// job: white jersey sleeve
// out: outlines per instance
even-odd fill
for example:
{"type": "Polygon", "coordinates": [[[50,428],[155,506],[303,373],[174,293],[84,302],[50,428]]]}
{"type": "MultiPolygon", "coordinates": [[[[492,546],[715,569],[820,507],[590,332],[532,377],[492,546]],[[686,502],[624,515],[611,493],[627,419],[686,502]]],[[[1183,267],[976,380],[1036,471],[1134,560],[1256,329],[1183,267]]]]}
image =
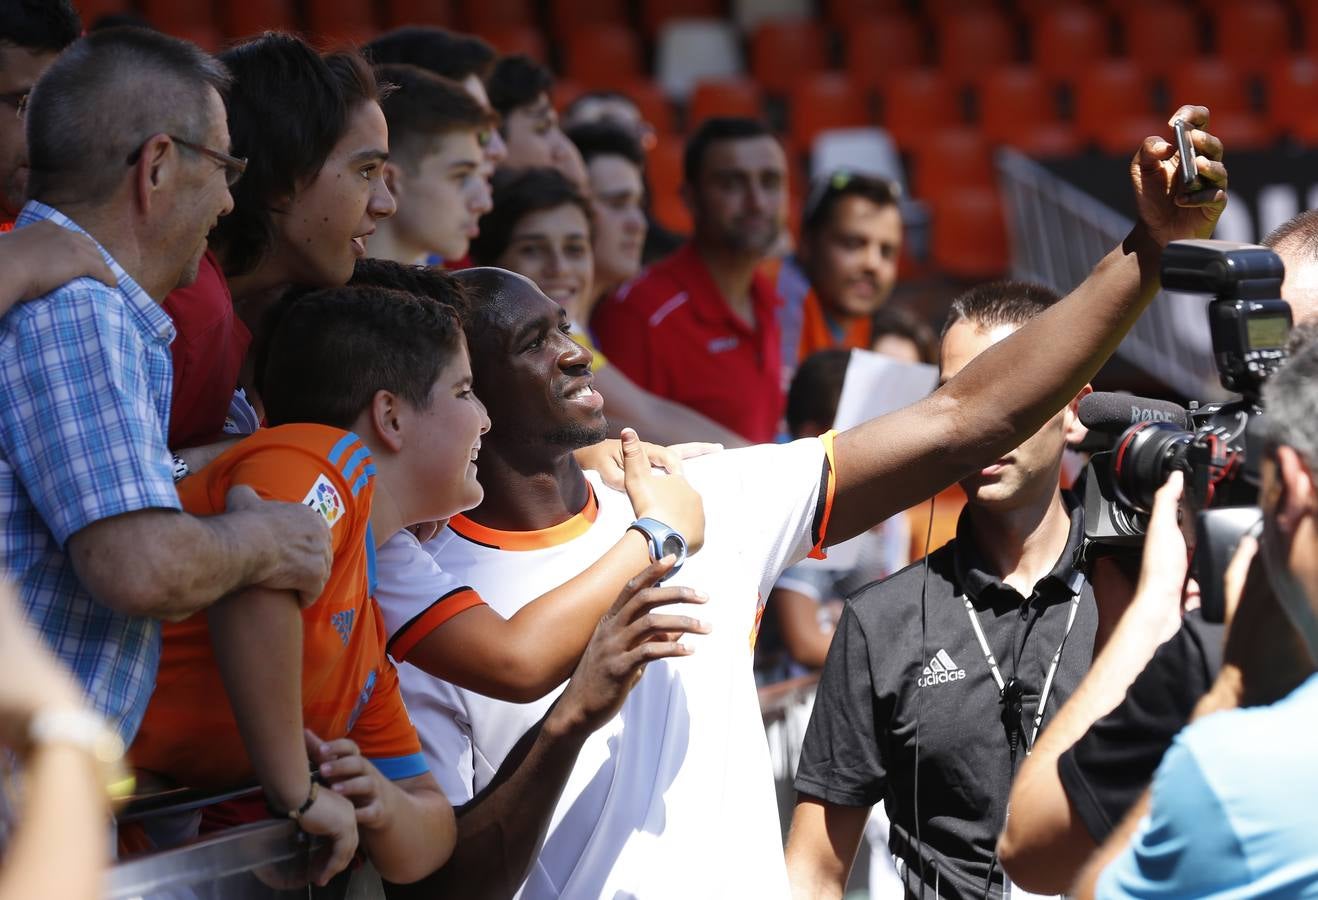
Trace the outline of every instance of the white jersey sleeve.
{"type": "Polygon", "coordinates": [[[406,661],[409,653],[423,638],[458,613],[485,603],[473,589],[442,570],[432,557],[409,531],[403,530],[394,535],[376,552],[377,581],[375,597],[382,611],[386,627],[388,652],[399,663],[406,661]]]}

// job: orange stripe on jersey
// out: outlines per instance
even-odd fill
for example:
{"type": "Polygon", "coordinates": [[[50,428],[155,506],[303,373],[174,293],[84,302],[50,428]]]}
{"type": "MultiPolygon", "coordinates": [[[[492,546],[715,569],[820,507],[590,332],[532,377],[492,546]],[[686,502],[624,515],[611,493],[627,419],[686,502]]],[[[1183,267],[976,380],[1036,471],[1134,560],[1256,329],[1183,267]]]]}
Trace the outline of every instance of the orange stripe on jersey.
{"type": "Polygon", "coordinates": [[[598,503],[593,488],[588,485],[589,495],[585,506],[581,512],[562,523],[542,530],[518,532],[497,530],[480,525],[461,515],[456,516],[449,521],[448,527],[464,539],[499,550],[518,551],[542,549],[563,544],[584,534],[596,520],[598,513],[598,503]]]}
{"type": "Polygon", "coordinates": [[[465,586],[453,590],[438,599],[425,610],[406,623],[389,641],[386,650],[396,661],[403,662],[421,640],[461,612],[486,603],[474,589],[465,586]]]}
{"type": "Polygon", "coordinates": [[[819,437],[824,447],[827,465],[827,481],[822,513],[817,520],[815,534],[815,543],[810,552],[809,557],[823,560],[827,555],[824,548],[835,495],[837,481],[834,442],[837,432],[831,429],[819,437]]]}

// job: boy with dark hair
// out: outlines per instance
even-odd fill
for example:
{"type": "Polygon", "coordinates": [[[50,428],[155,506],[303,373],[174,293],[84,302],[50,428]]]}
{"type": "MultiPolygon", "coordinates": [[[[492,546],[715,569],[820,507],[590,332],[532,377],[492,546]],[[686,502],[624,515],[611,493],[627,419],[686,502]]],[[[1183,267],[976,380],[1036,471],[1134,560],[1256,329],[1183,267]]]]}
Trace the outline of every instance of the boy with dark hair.
{"type": "Polygon", "coordinates": [[[459,84],[412,65],[382,65],[377,68],[377,78],[395,88],[381,103],[388,124],[391,155],[384,168],[384,180],[398,206],[393,217],[380,221],[370,243],[370,255],[405,263],[424,263],[433,255],[445,260],[458,260],[467,255],[469,242],[478,232],[478,221],[491,207],[490,185],[485,176],[481,135],[494,125],[493,118],[459,84]]]}
{"type": "Polygon", "coordinates": [[[594,228],[592,246],[595,264],[591,306],[639,273],[649,228],[646,211],[645,157],[639,141],[622,126],[612,121],[602,120],[579,125],[569,130],[568,135],[581,153],[585,163],[594,228]]]}
{"type": "Polygon", "coordinates": [[[508,154],[502,165],[512,168],[547,166],[559,169],[570,180],[582,187],[585,181],[584,167],[579,153],[563,132],[549,96],[555,80],[549,70],[525,55],[519,54],[500,58],[486,82],[490,103],[502,118],[500,130],[507,144],[508,154]]]}

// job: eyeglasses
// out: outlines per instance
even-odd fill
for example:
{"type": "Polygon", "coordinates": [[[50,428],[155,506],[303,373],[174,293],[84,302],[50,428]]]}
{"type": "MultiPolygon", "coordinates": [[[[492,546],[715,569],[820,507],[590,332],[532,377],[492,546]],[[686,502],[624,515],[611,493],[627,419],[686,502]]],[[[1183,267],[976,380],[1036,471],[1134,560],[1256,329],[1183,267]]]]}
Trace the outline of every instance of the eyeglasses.
{"type": "MultiPolygon", "coordinates": [[[[247,168],[248,162],[246,158],[236,157],[174,135],[167,135],[172,141],[180,146],[207,157],[217,163],[224,169],[226,184],[231,188],[237,183],[247,168]]],[[[126,164],[130,166],[135,165],[141,156],[144,145],[143,143],[126,158],[126,164]]]]}

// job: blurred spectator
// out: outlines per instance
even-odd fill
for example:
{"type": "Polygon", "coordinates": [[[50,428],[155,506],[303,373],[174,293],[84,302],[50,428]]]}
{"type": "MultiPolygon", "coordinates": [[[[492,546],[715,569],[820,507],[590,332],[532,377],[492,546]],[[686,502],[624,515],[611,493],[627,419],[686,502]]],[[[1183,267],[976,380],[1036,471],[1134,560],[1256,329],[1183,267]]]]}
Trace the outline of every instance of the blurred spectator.
{"type": "Polygon", "coordinates": [[[135,733],[154,683],[159,651],[159,619],[186,616],[243,585],[260,584],[317,596],[328,570],[328,536],[323,521],[298,504],[253,504],[239,512],[202,519],[180,514],[165,437],[169,413],[172,324],[159,304],[171,290],[194,280],[208,230],[232,207],[228,177],[243,164],[226,153],[230,141],[221,96],[229,81],[222,65],[190,44],[137,28],[92,34],[71,46],[49,67],[32,91],[25,119],[31,160],[30,195],[17,227],[47,220],[96,240],[118,286],[80,279],[12,310],[0,322],[0,525],[0,555],[34,624],[79,678],[93,703],[128,740],[135,733]]]}
{"type": "MultiPolygon", "coordinates": [[[[1318,794],[1318,769],[1313,763],[1318,747],[1318,675],[1311,674],[1318,651],[1318,490],[1313,473],[1318,454],[1318,344],[1303,347],[1265,386],[1263,402],[1268,411],[1266,443],[1261,468],[1262,535],[1257,542],[1247,536],[1228,573],[1228,593],[1239,595],[1238,607],[1230,599],[1223,670],[1160,762],[1149,790],[1090,861],[1074,891],[1079,897],[1250,896],[1312,896],[1318,888],[1318,859],[1313,840],[1318,818],[1311,799],[1318,794]],[[1244,709],[1260,684],[1276,685],[1280,677],[1298,685],[1268,705],[1244,709]],[[1292,632],[1300,635],[1300,652],[1277,653],[1291,641],[1292,632]],[[1269,590],[1251,589],[1251,576],[1265,575],[1269,590]],[[1272,597],[1285,616],[1274,616],[1272,597]],[[1263,566],[1251,566],[1256,549],[1263,566]]],[[[1179,492],[1179,479],[1159,493],[1179,492]]]]}
{"type": "MultiPolygon", "coordinates": [[[[322,55],[293,35],[270,33],[225,51],[221,58],[234,76],[227,103],[234,152],[252,160],[245,173],[233,186],[234,208],[211,233],[195,285],[173,293],[164,303],[179,333],[172,347],[174,382],[170,443],[174,449],[213,444],[225,432],[243,434],[254,432],[261,419],[259,396],[254,392],[248,354],[254,335],[259,339],[266,310],[291,285],[316,287],[346,284],[379,220],[393,214],[395,205],[382,176],[389,140],[374,73],[360,56],[347,52],[322,55]]],[[[217,454],[214,445],[179,453],[178,475],[200,468],[217,454]]]]}
{"type": "MultiPolygon", "coordinates": [[[[363,50],[374,63],[415,65],[460,83],[483,108],[494,114],[484,83],[492,71],[497,57],[496,51],[482,39],[474,35],[457,33],[434,27],[406,26],[385,33],[364,46],[363,50]]],[[[491,177],[495,168],[506,158],[508,149],[497,127],[493,127],[484,133],[482,144],[488,165],[485,178],[491,177]]]]}
{"type": "Polygon", "coordinates": [[[8,585],[0,581],[0,855],[0,900],[25,900],[36,897],[87,900],[103,896],[102,871],[107,855],[108,798],[124,796],[131,788],[131,779],[124,781],[123,742],[100,716],[88,710],[75,682],[42,645],[37,635],[29,628],[8,585]],[[15,809],[6,811],[4,800],[5,756],[13,752],[22,768],[22,797],[15,809]],[[6,821],[8,812],[15,814],[15,821],[6,821]]]}
{"type": "Polygon", "coordinates": [[[78,14],[69,0],[4,0],[0,5],[0,232],[9,230],[27,198],[28,163],[23,121],[21,111],[30,91],[42,73],[62,50],[78,38],[83,29],[78,14]]]}
{"type": "Polygon", "coordinates": [[[424,263],[432,256],[458,261],[467,255],[469,241],[477,234],[479,217],[491,210],[491,188],[483,173],[484,160],[479,136],[493,125],[492,118],[459,84],[411,65],[384,65],[376,68],[377,78],[395,88],[381,103],[389,128],[390,157],[384,168],[385,183],[398,205],[394,216],[380,220],[367,248],[371,256],[412,264],[424,263]]]}
{"type": "Polygon", "coordinates": [[[883,178],[839,170],[813,180],[804,205],[800,244],[796,255],[782,260],[776,274],[770,274],[783,301],[777,312],[782,333],[782,360],[786,384],[802,360],[816,351],[829,348],[869,349],[874,341],[872,316],[886,303],[895,286],[903,236],[898,187],[883,178]]]}
{"type": "Polygon", "coordinates": [[[904,307],[884,306],[871,317],[871,341],[870,350],[902,362],[937,365],[939,341],[931,327],[904,307]]]}
{"type": "Polygon", "coordinates": [[[749,119],[716,118],[703,123],[689,139],[684,156],[684,195],[695,219],[695,236],[673,256],[650,267],[597,307],[591,325],[604,351],[641,387],[697,410],[754,442],[771,441],[777,432],[783,404],[780,363],[780,332],[775,310],[780,301],[771,283],[756,270],[779,236],[786,185],[786,158],[782,148],[763,123],[749,119]]]}
{"type": "MultiPolygon", "coordinates": [[[[575,126],[567,134],[581,153],[586,166],[593,225],[594,284],[589,302],[590,311],[602,299],[638,273],[648,228],[645,210],[644,154],[639,143],[621,127],[606,121],[575,126]]],[[[577,321],[588,322],[590,318],[588,309],[577,321]]]]}
{"type": "Polygon", "coordinates": [[[597,222],[592,229],[591,208],[577,187],[554,168],[503,170],[495,178],[494,209],[481,219],[481,231],[470,249],[476,265],[497,266],[526,276],[567,312],[573,340],[591,352],[595,386],[610,401],[611,434],[629,426],[660,443],[712,441],[735,447],[745,443],[736,434],[691,409],[643,390],[596,349],[580,322],[587,321],[594,304],[592,234],[601,228],[597,222]]]}
{"type": "Polygon", "coordinates": [[[584,187],[586,178],[581,155],[562,131],[550,98],[554,80],[549,70],[528,57],[520,54],[500,58],[486,81],[486,86],[491,104],[501,117],[500,130],[509,150],[502,164],[510,168],[546,166],[558,169],[573,183],[584,187]]]}
{"type": "MultiPolygon", "coordinates": [[[[928,558],[850,597],[821,679],[796,778],[799,795],[787,855],[793,885],[806,896],[840,892],[872,805],[883,799],[892,822],[889,844],[909,894],[976,900],[1003,883],[994,850],[1014,772],[1030,750],[1049,711],[1061,707],[1090,663],[1097,617],[1092,592],[1078,566],[1084,530],[1084,509],[1059,491],[1059,471],[1066,442],[1079,436],[1075,410],[1086,385],[1072,402],[1016,448],[960,483],[968,499],[955,540],[928,558]],[[919,648],[916,661],[892,647],[919,648]],[[924,744],[914,750],[917,722],[924,732],[924,744]]],[[[954,300],[941,343],[941,376],[944,384],[981,354],[1057,302],[1056,294],[1036,285],[1002,281],[975,288],[954,300]]]]}

